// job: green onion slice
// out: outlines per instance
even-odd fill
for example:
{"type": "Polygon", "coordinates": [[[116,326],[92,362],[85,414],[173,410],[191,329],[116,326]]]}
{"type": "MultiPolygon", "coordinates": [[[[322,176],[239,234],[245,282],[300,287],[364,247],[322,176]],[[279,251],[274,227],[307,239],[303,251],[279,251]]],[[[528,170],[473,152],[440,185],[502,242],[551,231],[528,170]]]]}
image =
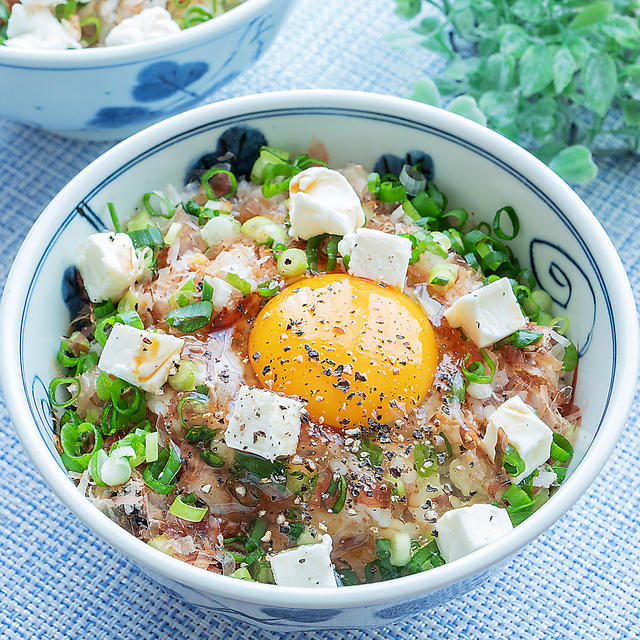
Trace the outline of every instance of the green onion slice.
{"type": "Polygon", "coordinates": [[[163,247],[165,243],[160,229],[156,227],[148,227],[146,228],[127,232],[135,248],[142,248],[147,246],[152,247],[163,247]]]}
{"type": "Polygon", "coordinates": [[[60,440],[63,451],[61,456],[61,460],[70,471],[81,472],[87,469],[92,455],[103,447],[104,444],[102,436],[93,424],[86,422],[82,422],[76,425],[75,421],[69,421],[62,426],[60,434],[60,440]],[[88,443],[93,435],[93,445],[90,451],[85,451],[88,443]]]}
{"type": "Polygon", "coordinates": [[[576,346],[571,342],[565,346],[563,359],[562,370],[570,372],[576,369],[578,361],[578,352],[576,346]]]}
{"type": "Polygon", "coordinates": [[[251,294],[252,287],[250,283],[233,272],[228,272],[226,278],[226,282],[232,286],[237,289],[246,297],[251,294]]]}
{"type": "Polygon", "coordinates": [[[217,200],[209,182],[213,176],[221,173],[226,175],[230,181],[230,190],[221,196],[223,198],[231,198],[237,191],[237,180],[234,174],[230,171],[220,168],[211,168],[201,177],[201,183],[207,195],[210,200],[217,200]]]}
{"type": "Polygon", "coordinates": [[[90,16],[80,21],[80,25],[81,31],[86,27],[94,26],[94,30],[93,35],[89,37],[84,37],[82,38],[87,45],[90,46],[98,42],[100,38],[102,27],[102,23],[100,19],[96,16],[90,16]]]}
{"type": "Polygon", "coordinates": [[[159,451],[157,460],[147,465],[143,473],[143,478],[145,482],[152,490],[165,495],[170,494],[175,488],[175,484],[171,484],[181,467],[181,462],[178,452],[172,447],[165,447],[159,451]]]}
{"type": "Polygon", "coordinates": [[[327,489],[327,493],[331,496],[336,496],[334,501],[330,508],[332,513],[337,514],[342,510],[346,502],[347,490],[346,478],[340,474],[336,479],[336,475],[334,475],[327,489]]]}
{"type": "Polygon", "coordinates": [[[144,392],[124,380],[116,379],[110,384],[110,397],[115,411],[124,416],[131,416],[139,410],[141,403],[144,403],[144,392]],[[130,395],[130,403],[127,399],[126,395],[130,395]]]}
{"type": "Polygon", "coordinates": [[[480,349],[480,352],[483,362],[479,361],[474,361],[467,368],[466,364],[471,354],[466,355],[462,368],[462,373],[469,382],[480,384],[489,384],[492,382],[496,369],[496,365],[485,349],[480,349]]]}
{"type": "Polygon", "coordinates": [[[118,233],[122,232],[121,226],[114,203],[110,202],[106,204],[109,211],[112,222],[113,227],[115,232],[118,233]]]}
{"type": "Polygon", "coordinates": [[[186,503],[182,495],[178,495],[169,509],[169,513],[183,520],[196,523],[201,522],[208,510],[208,507],[197,507],[190,504],[186,503]]]}
{"type": "Polygon", "coordinates": [[[520,226],[519,219],[514,209],[510,206],[505,206],[496,212],[493,222],[493,231],[498,238],[509,241],[514,239],[518,235],[520,226]],[[502,226],[501,221],[503,213],[506,213],[510,221],[512,230],[511,234],[505,232],[502,226]]]}
{"type": "Polygon", "coordinates": [[[434,450],[429,443],[418,442],[414,447],[414,459],[416,472],[421,477],[427,477],[438,471],[438,465],[434,450]]]}
{"type": "Polygon", "coordinates": [[[508,475],[512,477],[520,476],[525,470],[525,464],[520,455],[517,449],[510,444],[508,444],[504,453],[503,466],[508,475]]]}
{"type": "Polygon", "coordinates": [[[186,428],[187,426],[183,414],[185,405],[192,402],[200,405],[205,406],[209,403],[209,398],[207,395],[199,393],[189,393],[181,398],[177,406],[177,410],[178,416],[182,425],[186,428]]]}
{"type": "Polygon", "coordinates": [[[280,290],[276,283],[271,280],[258,284],[257,290],[258,294],[263,297],[268,298],[272,297],[277,294],[280,290]]]}
{"type": "Polygon", "coordinates": [[[48,396],[51,406],[57,408],[65,408],[75,403],[79,396],[81,391],[81,384],[78,377],[71,377],[65,378],[61,377],[57,377],[51,380],[48,391],[48,396]],[[57,396],[57,389],[62,386],[68,390],[68,385],[75,384],[77,388],[76,393],[69,399],[58,403],[57,396]]]}
{"type": "Polygon", "coordinates": [[[543,335],[542,333],[529,330],[517,330],[509,336],[495,343],[494,348],[499,349],[503,347],[507,344],[512,344],[515,348],[520,349],[526,348],[539,342],[543,335]]]}
{"type": "Polygon", "coordinates": [[[362,438],[360,446],[357,455],[358,459],[368,461],[372,467],[378,467],[382,465],[384,454],[383,450],[379,445],[369,438],[362,438]]]}
{"type": "Polygon", "coordinates": [[[200,456],[203,461],[208,465],[214,468],[218,468],[223,466],[224,462],[223,458],[216,453],[209,449],[205,449],[200,451],[200,456]]]}
{"type": "Polygon", "coordinates": [[[213,304],[209,301],[199,301],[170,311],[166,318],[166,322],[172,327],[184,333],[192,333],[204,327],[209,324],[213,311],[213,304]]]}
{"type": "Polygon", "coordinates": [[[150,216],[161,217],[169,219],[175,215],[176,207],[170,202],[168,198],[161,194],[154,192],[149,192],[143,195],[143,205],[145,209],[150,216]],[[157,207],[152,204],[152,198],[156,198],[161,203],[157,207]]]}
{"type": "Polygon", "coordinates": [[[561,462],[567,462],[573,455],[574,450],[570,442],[563,435],[553,432],[553,439],[550,452],[552,457],[561,462]]]}

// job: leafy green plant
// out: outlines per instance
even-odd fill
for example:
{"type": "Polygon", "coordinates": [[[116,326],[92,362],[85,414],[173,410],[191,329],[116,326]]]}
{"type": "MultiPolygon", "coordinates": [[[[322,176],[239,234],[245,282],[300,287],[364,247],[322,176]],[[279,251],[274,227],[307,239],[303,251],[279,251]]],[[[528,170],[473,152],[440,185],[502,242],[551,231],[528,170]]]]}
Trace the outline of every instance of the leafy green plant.
{"type": "Polygon", "coordinates": [[[579,184],[595,179],[598,170],[591,154],[640,153],[640,2],[625,0],[396,0],[396,14],[413,22],[409,29],[389,34],[387,38],[395,47],[421,46],[445,56],[449,60],[443,73],[433,79],[426,77],[418,81],[409,97],[432,105],[441,106],[444,98],[454,98],[448,104],[448,109],[489,127],[531,150],[567,181],[579,184]]]}

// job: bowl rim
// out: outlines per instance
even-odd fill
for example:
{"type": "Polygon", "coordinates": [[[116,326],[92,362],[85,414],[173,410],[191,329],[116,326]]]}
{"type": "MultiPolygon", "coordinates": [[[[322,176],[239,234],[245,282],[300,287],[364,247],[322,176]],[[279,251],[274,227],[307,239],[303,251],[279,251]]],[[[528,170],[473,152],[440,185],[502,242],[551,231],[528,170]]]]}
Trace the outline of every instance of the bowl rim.
{"type": "Polygon", "coordinates": [[[0,68],[10,66],[40,70],[66,70],[70,68],[95,68],[142,63],[174,53],[182,52],[196,47],[220,35],[238,28],[272,4],[280,2],[288,2],[292,0],[245,0],[244,3],[204,23],[182,30],[178,33],[162,38],[145,42],[108,47],[104,46],[92,48],[61,50],[40,50],[18,49],[0,45],[0,68]]]}
{"type": "Polygon", "coordinates": [[[315,608],[344,609],[395,602],[426,595],[483,572],[514,554],[549,527],[577,501],[604,466],[624,426],[634,395],[640,357],[638,321],[632,290],[621,261],[611,241],[593,214],[575,192],[545,165],[529,153],[504,137],[467,119],[443,110],[401,98],[363,92],[334,90],[297,90],[251,95],[210,104],[179,114],[145,129],[108,150],[79,173],[53,199],[33,225],[19,250],[7,280],[0,308],[0,353],[5,354],[5,366],[0,369],[0,382],[7,407],[15,429],[34,465],[60,500],[99,536],[141,565],[183,585],[208,594],[255,604],[297,609],[315,608]],[[544,506],[502,540],[451,563],[427,572],[389,581],[337,589],[329,588],[298,589],[236,580],[198,568],[164,554],[130,534],[89,503],[55,461],[39,436],[21,384],[18,347],[19,317],[25,302],[25,284],[51,233],[57,226],[62,213],[70,210],[79,200],[76,194],[84,195],[104,177],[141,153],[175,136],[231,115],[259,113],[269,109],[339,107],[396,116],[441,127],[491,152],[522,172],[567,214],[597,258],[604,282],[615,283],[611,296],[617,343],[622,345],[615,368],[616,374],[609,404],[599,430],[581,462],[567,481],[544,506]]]}

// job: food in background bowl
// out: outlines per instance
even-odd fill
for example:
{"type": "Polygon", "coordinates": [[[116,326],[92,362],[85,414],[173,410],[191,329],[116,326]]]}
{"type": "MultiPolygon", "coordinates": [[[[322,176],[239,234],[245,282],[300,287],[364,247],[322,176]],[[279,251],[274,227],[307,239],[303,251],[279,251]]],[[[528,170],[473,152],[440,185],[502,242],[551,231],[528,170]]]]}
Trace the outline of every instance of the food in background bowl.
{"type": "MultiPolygon", "coordinates": [[[[381,581],[422,572],[452,561],[500,539],[544,504],[564,479],[581,414],[572,401],[578,350],[567,337],[568,318],[551,316],[552,299],[507,246],[519,233],[519,215],[507,204],[494,214],[493,224],[473,224],[466,209],[448,207],[447,196],[432,182],[432,160],[425,153],[381,157],[372,173],[357,163],[338,170],[327,168],[323,146],[315,145],[312,156],[267,146],[202,159],[183,188],[145,193],[137,212],[123,212],[109,202],[114,231],[92,234],[78,251],[80,308],[60,346],[57,360],[65,371],[51,382],[49,396],[57,418],[60,456],[84,495],[128,531],[166,553],[200,567],[242,579],[298,587],[338,586],[381,581]]],[[[245,139],[260,140],[259,132],[245,131],[245,139]]]]}
{"type": "Polygon", "coordinates": [[[198,0],[94,0],[79,3],[74,0],[23,0],[19,2],[0,0],[0,45],[22,49],[77,49],[104,45],[109,46],[140,43],[165,37],[214,18],[239,5],[244,0],[212,0],[202,3],[198,0]]]}

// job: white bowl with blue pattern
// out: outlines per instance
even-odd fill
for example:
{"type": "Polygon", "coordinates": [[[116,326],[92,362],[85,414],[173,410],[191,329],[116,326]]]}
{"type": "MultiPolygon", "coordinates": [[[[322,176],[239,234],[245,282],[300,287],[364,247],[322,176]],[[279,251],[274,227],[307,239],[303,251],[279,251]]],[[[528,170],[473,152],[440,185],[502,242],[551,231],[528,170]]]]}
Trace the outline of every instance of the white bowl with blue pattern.
{"type": "Polygon", "coordinates": [[[625,422],[634,393],[639,361],[638,321],[631,289],[617,253],[597,220],[577,195],[542,163],[506,139],[470,121],[444,111],[397,98],[353,92],[311,91],[256,95],[194,109],[149,128],[111,149],[80,173],[47,207],[25,239],[7,282],[1,307],[0,352],[3,356],[0,380],[16,431],[44,479],[65,504],[98,535],[136,562],[145,573],[188,602],[225,615],[279,631],[381,626],[460,596],[478,585],[570,508],[594,479],[609,456],[625,422]],[[371,167],[383,153],[402,157],[409,151],[426,152],[433,158],[436,182],[449,195],[452,206],[463,206],[489,221],[496,210],[509,203],[518,210],[522,229],[512,248],[525,266],[529,266],[555,301],[555,310],[571,319],[571,334],[581,353],[575,401],[584,408],[583,422],[566,482],[543,507],[500,542],[447,565],[422,573],[388,582],[335,589],[293,589],[247,582],[217,575],[168,557],[127,533],[82,497],[66,474],[54,446],[46,385],[55,372],[53,364],[59,341],[74,311],[74,293],[67,276],[73,268],[79,247],[90,233],[109,225],[105,204],[112,200],[120,211],[133,210],[144,192],[182,182],[191,168],[210,152],[233,150],[238,162],[250,162],[263,141],[298,152],[304,152],[314,139],[325,143],[333,167],[355,160],[371,167]]]}
{"type": "Polygon", "coordinates": [[[38,127],[69,137],[93,140],[119,140],[156,122],[201,104],[207,97],[232,80],[257,60],[273,41],[294,0],[247,0],[242,4],[218,17],[165,38],[137,44],[64,51],[23,50],[0,46],[0,117],[38,127]]]}

